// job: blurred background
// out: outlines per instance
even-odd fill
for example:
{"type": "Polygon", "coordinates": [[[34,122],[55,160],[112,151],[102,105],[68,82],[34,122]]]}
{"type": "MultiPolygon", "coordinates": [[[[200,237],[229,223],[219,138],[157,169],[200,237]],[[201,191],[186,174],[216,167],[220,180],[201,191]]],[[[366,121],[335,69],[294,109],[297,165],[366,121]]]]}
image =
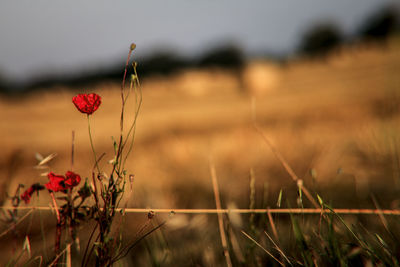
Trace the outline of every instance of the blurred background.
{"type": "MultiPolygon", "coordinates": [[[[62,174],[71,168],[71,131],[75,131],[75,162],[73,169],[84,177],[90,177],[93,166],[85,116],[77,111],[70,100],[76,93],[95,92],[102,96],[103,103],[92,117],[93,137],[97,152],[107,153],[101,167],[108,172],[113,154],[112,138],[119,135],[120,87],[126,57],[132,42],[137,45],[133,55],[142,85],[143,103],[139,118],[135,145],[127,165],[128,173],[135,175],[131,197],[126,200],[128,207],[174,208],[215,208],[209,170],[209,159],[214,159],[224,207],[249,208],[250,179],[255,179],[255,208],[275,207],[279,192],[283,189],[285,201],[296,207],[297,187],[255,128],[255,122],[310,189],[324,196],[334,207],[373,208],[372,195],[385,208],[398,208],[400,187],[399,124],[400,116],[400,6],[398,1],[383,0],[295,1],[147,1],[143,2],[123,1],[119,4],[94,0],[65,2],[5,0],[0,3],[0,145],[0,200],[3,205],[8,205],[7,195],[13,195],[18,184],[45,183],[48,179],[33,167],[37,164],[36,153],[46,156],[57,152],[57,157],[50,162],[50,170],[62,174]]],[[[221,245],[210,236],[201,239],[207,249],[203,250],[177,242],[189,234],[179,227],[190,225],[200,237],[209,222],[203,215],[181,217],[168,233],[174,250],[184,249],[194,263],[211,264],[220,262],[213,250],[221,245]]],[[[32,203],[36,205],[49,205],[46,193],[32,203]]]]}
{"type": "Polygon", "coordinates": [[[255,1],[250,4],[237,1],[203,1],[192,3],[174,0],[167,3],[148,1],[144,3],[132,3],[127,1],[118,5],[102,1],[93,1],[62,3],[20,1],[16,3],[12,1],[2,1],[1,6],[1,14],[0,32],[2,37],[1,48],[0,77],[3,91],[25,90],[59,83],[68,85],[98,79],[120,79],[121,65],[124,61],[127,45],[133,41],[138,45],[137,60],[141,62],[139,70],[143,75],[157,72],[168,73],[181,68],[206,66],[212,64],[238,65],[249,59],[264,58],[283,61],[296,56],[300,53],[310,54],[324,52],[336,46],[355,42],[368,38],[383,39],[398,30],[397,14],[399,5],[394,1],[357,0],[350,2],[342,0],[331,3],[321,3],[315,0],[309,0],[299,3],[288,1],[277,3],[266,1],[255,1]]]}

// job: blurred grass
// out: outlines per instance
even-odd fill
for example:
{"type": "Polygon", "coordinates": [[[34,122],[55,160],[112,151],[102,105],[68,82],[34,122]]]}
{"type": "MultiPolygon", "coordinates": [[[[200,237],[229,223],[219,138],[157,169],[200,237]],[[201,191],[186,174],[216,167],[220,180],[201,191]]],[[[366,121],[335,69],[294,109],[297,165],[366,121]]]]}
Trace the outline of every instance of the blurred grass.
{"type": "MultiPolygon", "coordinates": [[[[400,204],[399,194],[400,186],[399,130],[400,100],[400,40],[394,39],[385,46],[362,46],[343,49],[322,60],[297,59],[280,66],[274,66],[274,81],[262,91],[251,91],[246,79],[238,74],[215,70],[197,72],[193,70],[169,77],[156,77],[142,81],[143,107],[139,116],[136,143],[127,165],[128,172],[135,175],[132,198],[128,200],[128,207],[179,208],[215,208],[208,166],[209,156],[214,158],[220,186],[222,207],[233,204],[240,208],[248,208],[250,204],[249,172],[253,170],[255,189],[252,193],[252,205],[257,208],[274,207],[281,189],[283,190],[283,205],[297,206],[297,187],[253,127],[252,112],[255,107],[256,119],[263,131],[288,161],[296,173],[312,191],[318,191],[331,206],[349,208],[375,208],[370,195],[375,196],[382,208],[398,208],[400,204]]],[[[19,183],[47,182],[33,167],[36,163],[34,156],[36,152],[46,155],[55,152],[59,155],[51,163],[52,172],[63,173],[70,168],[71,130],[76,132],[74,171],[88,178],[93,167],[85,117],[73,108],[71,99],[77,92],[63,88],[17,99],[0,99],[0,136],[2,151],[0,155],[1,194],[4,201],[5,192],[13,192],[19,183]]],[[[154,266],[173,259],[169,264],[184,264],[183,255],[192,255],[188,265],[216,264],[223,260],[217,228],[217,218],[201,215],[179,215],[183,220],[180,225],[155,235],[141,245],[147,254],[154,266]]],[[[113,154],[111,136],[118,136],[120,102],[119,85],[103,82],[93,88],[83,88],[84,92],[96,92],[102,96],[103,103],[92,119],[93,138],[98,153],[107,152],[101,166],[106,169],[113,154]]],[[[257,265],[258,257],[264,258],[250,242],[248,251],[253,265],[257,265]]],[[[367,222],[372,225],[380,225],[379,218],[346,216],[362,223],[367,222]]],[[[303,219],[295,230],[298,236],[300,227],[311,229],[314,222],[303,219]]],[[[251,220],[259,227],[267,222],[265,216],[257,215],[251,220]]],[[[36,205],[47,205],[48,200],[43,193],[36,205]]],[[[285,217],[277,222],[289,222],[289,217],[285,217]]],[[[310,261],[310,255],[304,255],[306,262],[310,261]]],[[[244,237],[236,230],[237,239],[244,237]]],[[[334,246],[332,253],[339,253],[334,246]]],[[[233,259],[237,265],[241,260],[233,259]]]]}

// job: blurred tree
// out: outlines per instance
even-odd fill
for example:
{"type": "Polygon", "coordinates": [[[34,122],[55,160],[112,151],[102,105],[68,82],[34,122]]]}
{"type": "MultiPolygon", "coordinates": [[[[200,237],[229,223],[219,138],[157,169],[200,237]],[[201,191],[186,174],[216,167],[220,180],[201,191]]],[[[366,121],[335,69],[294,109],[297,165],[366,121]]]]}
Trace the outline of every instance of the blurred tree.
{"type": "MultiPolygon", "coordinates": [[[[244,57],[241,50],[233,46],[228,46],[215,49],[198,58],[187,58],[182,56],[177,53],[166,50],[156,51],[149,56],[137,59],[138,65],[137,70],[140,77],[150,76],[154,74],[159,75],[168,75],[185,68],[202,67],[209,67],[214,66],[222,68],[229,68],[237,70],[244,65],[244,57]]],[[[62,85],[68,87],[75,88],[91,86],[105,80],[119,82],[123,74],[123,70],[121,70],[121,62],[114,64],[106,65],[97,69],[90,69],[77,75],[44,75],[31,80],[29,84],[24,85],[19,91],[33,91],[47,89],[62,85]]],[[[7,84],[2,84],[2,80],[0,75],[0,93],[5,85],[8,91],[7,84]]],[[[129,66],[128,71],[132,73],[132,66],[129,66]]]]}
{"type": "Polygon", "coordinates": [[[0,73],[0,94],[7,94],[11,93],[11,86],[9,82],[7,81],[6,77],[1,74],[3,73],[0,73]]]}
{"type": "Polygon", "coordinates": [[[148,58],[144,58],[143,60],[139,61],[138,73],[141,77],[152,74],[161,74],[166,75],[186,67],[190,64],[187,60],[171,52],[162,51],[155,54],[148,58]]]}
{"type": "Polygon", "coordinates": [[[2,94],[6,93],[6,88],[5,84],[1,79],[0,77],[0,94],[2,94]]]}
{"type": "Polygon", "coordinates": [[[318,24],[306,32],[303,37],[299,48],[300,52],[307,55],[316,56],[321,56],[325,55],[334,48],[341,44],[343,41],[343,35],[337,26],[333,24],[329,23],[321,23],[323,24],[318,24]]]}
{"type": "Polygon", "coordinates": [[[382,9],[381,9],[367,18],[360,28],[358,36],[362,39],[367,40],[381,40],[385,39],[395,32],[399,30],[399,10],[394,7],[396,6],[388,6],[382,9]]]}
{"type": "Polygon", "coordinates": [[[211,67],[232,68],[232,69],[241,68],[244,64],[244,56],[242,51],[238,47],[231,45],[226,45],[228,46],[221,47],[211,50],[207,53],[206,53],[199,59],[198,64],[201,67],[211,67]]]}

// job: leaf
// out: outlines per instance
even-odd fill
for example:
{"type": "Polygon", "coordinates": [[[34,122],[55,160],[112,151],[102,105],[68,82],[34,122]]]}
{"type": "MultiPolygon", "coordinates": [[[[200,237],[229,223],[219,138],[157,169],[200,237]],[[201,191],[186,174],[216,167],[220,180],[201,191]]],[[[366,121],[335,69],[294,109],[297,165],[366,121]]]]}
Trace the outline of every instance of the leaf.
{"type": "Polygon", "coordinates": [[[317,197],[319,202],[322,207],[324,206],[324,203],[321,197],[317,194],[317,197]]]}
{"type": "Polygon", "coordinates": [[[383,239],[377,234],[375,234],[376,237],[381,244],[386,248],[388,248],[389,247],[383,239]]]}
{"type": "Polygon", "coordinates": [[[28,253],[30,259],[31,257],[31,248],[30,241],[28,236],[26,236],[23,244],[23,250],[26,250],[28,253]]]}
{"type": "Polygon", "coordinates": [[[41,160],[38,164],[38,166],[39,166],[43,165],[47,163],[57,156],[57,153],[53,153],[49,155],[45,158],[41,160]]]}
{"type": "Polygon", "coordinates": [[[312,257],[312,253],[304,235],[301,228],[300,227],[297,220],[294,215],[290,212],[290,217],[291,219],[293,232],[300,252],[303,258],[304,262],[303,264],[306,266],[313,266],[312,257]]]}
{"type": "Polygon", "coordinates": [[[311,177],[315,180],[317,177],[317,172],[313,167],[310,171],[310,173],[311,177]]]}
{"type": "Polygon", "coordinates": [[[279,193],[278,199],[277,202],[277,207],[280,208],[281,207],[282,195],[283,194],[282,189],[281,189],[279,193]]]}
{"type": "Polygon", "coordinates": [[[113,136],[111,136],[113,142],[113,146],[115,155],[117,154],[118,149],[118,145],[113,136]]]}
{"type": "Polygon", "coordinates": [[[116,165],[117,163],[116,155],[114,158],[108,161],[108,163],[112,165],[116,165]]]}
{"type": "Polygon", "coordinates": [[[297,200],[298,204],[299,207],[303,208],[303,204],[302,193],[302,188],[300,185],[298,188],[298,196],[297,200]]]}
{"type": "Polygon", "coordinates": [[[91,189],[88,183],[88,180],[86,179],[84,184],[78,191],[79,197],[84,198],[82,199],[86,199],[86,198],[91,196],[91,189]]]}
{"type": "Polygon", "coordinates": [[[43,160],[44,158],[40,153],[36,152],[35,155],[35,157],[39,162],[43,160]]]}

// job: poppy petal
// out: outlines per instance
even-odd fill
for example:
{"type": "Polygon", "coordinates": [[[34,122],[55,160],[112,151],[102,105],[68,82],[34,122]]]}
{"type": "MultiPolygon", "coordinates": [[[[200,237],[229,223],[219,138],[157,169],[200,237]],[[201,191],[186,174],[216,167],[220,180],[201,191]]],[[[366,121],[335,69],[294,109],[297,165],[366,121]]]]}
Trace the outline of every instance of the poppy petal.
{"type": "Polygon", "coordinates": [[[82,113],[88,114],[89,115],[96,111],[100,105],[101,103],[101,97],[94,93],[90,93],[92,94],[79,94],[73,97],[72,101],[78,110],[82,113]]]}

